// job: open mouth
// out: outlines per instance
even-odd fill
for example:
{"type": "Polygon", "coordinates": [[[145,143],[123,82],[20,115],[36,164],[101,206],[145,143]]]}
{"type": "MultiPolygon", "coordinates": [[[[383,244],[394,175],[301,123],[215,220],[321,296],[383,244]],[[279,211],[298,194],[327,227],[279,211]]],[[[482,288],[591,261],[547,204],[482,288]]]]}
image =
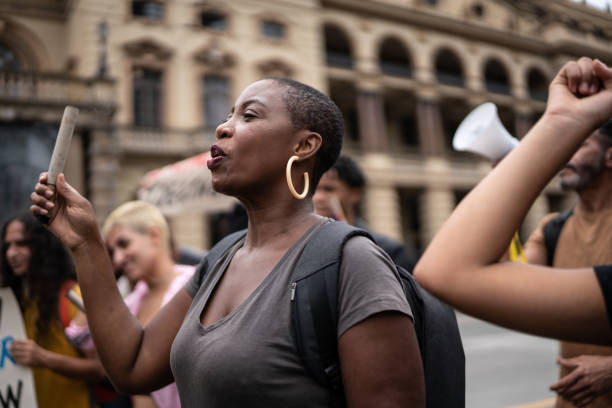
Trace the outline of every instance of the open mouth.
{"type": "Polygon", "coordinates": [[[217,167],[226,156],[225,152],[218,146],[217,145],[213,145],[210,150],[211,154],[211,158],[207,161],[207,167],[211,170],[212,170],[217,167]]]}
{"type": "Polygon", "coordinates": [[[214,158],[222,156],[226,156],[225,152],[217,145],[212,145],[210,150],[211,154],[211,157],[214,158]]]}

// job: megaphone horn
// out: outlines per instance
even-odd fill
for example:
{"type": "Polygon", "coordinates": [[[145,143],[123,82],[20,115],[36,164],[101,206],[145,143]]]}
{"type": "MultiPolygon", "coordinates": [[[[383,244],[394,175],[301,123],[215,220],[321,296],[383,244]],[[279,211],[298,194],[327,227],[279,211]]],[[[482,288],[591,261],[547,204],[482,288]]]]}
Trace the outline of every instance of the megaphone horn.
{"type": "Polygon", "coordinates": [[[478,106],[468,114],[458,127],[453,138],[453,149],[460,151],[469,151],[485,157],[494,162],[500,160],[509,152],[518,145],[519,141],[511,135],[505,128],[498,117],[496,104],[488,102],[478,106]]]}

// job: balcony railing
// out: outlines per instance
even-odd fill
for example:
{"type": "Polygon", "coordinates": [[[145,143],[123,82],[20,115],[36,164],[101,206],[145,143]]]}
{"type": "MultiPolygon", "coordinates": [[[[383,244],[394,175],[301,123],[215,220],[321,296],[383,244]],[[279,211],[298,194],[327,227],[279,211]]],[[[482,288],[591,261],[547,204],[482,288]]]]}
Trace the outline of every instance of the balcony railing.
{"type": "Polygon", "coordinates": [[[199,153],[208,150],[216,139],[214,129],[206,129],[182,130],[162,128],[128,127],[122,127],[118,129],[119,135],[120,147],[123,152],[139,154],[153,154],[190,155],[199,153]]]}
{"type": "Polygon", "coordinates": [[[0,100],[4,103],[22,103],[48,105],[57,104],[71,104],[79,106],[105,106],[109,107],[115,105],[115,90],[114,81],[106,79],[88,79],[78,78],[66,75],[37,73],[38,72],[16,72],[0,71],[0,100]]]}

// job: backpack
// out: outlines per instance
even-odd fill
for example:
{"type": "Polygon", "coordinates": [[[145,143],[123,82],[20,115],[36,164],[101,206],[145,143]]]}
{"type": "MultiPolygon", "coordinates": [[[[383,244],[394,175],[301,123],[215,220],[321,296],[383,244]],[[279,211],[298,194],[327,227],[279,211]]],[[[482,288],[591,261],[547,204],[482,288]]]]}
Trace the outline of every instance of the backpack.
{"type": "MultiPolygon", "coordinates": [[[[341,222],[331,222],[321,226],[308,241],[300,255],[293,273],[291,288],[291,316],[298,352],[310,374],[330,392],[331,407],[341,407],[345,406],[337,343],[338,299],[338,281],[343,247],[351,237],[363,236],[376,242],[368,232],[341,222]]],[[[465,408],[465,356],[455,314],[452,308],[426,292],[404,268],[396,266],[407,299],[413,313],[415,329],[424,368],[426,391],[426,408],[465,408]]],[[[247,233],[243,230],[227,236],[211,249],[202,262],[211,266],[247,233]]]]}
{"type": "Polygon", "coordinates": [[[563,212],[558,215],[550,221],[544,226],[544,240],[547,252],[547,266],[553,266],[554,256],[559,237],[562,229],[569,217],[573,215],[573,208],[563,212]]]}

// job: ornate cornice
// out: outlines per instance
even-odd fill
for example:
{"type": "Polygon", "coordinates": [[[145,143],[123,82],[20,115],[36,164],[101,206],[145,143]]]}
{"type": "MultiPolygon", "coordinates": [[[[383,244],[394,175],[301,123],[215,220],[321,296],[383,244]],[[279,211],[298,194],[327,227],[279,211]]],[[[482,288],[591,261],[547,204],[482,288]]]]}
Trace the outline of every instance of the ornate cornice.
{"type": "Polygon", "coordinates": [[[128,42],[123,45],[124,51],[131,57],[136,59],[151,56],[160,61],[168,60],[174,51],[170,48],[152,38],[146,38],[128,42]]]}
{"type": "Polygon", "coordinates": [[[428,30],[449,34],[467,39],[471,39],[544,56],[572,53],[581,46],[575,56],[584,55],[596,57],[608,61],[612,61],[612,47],[602,43],[611,41],[602,37],[602,33],[608,33],[612,24],[612,16],[597,11],[579,10],[581,14],[572,14],[573,8],[567,5],[570,1],[547,2],[524,0],[494,0],[511,7],[519,14],[519,18],[538,19],[538,24],[541,28],[534,33],[521,33],[504,28],[489,26],[450,15],[444,14],[436,10],[432,11],[430,7],[418,7],[379,0],[321,0],[324,8],[345,10],[361,15],[369,16],[397,22],[428,30]],[[603,42],[597,44],[585,42],[583,38],[556,40],[549,40],[543,33],[548,26],[556,23],[580,27],[582,21],[589,22],[583,27],[590,27],[603,42]],[[586,18],[592,14],[597,17],[586,18]],[[576,46],[567,47],[575,42],[576,46]],[[583,16],[579,20],[578,15],[583,16]]]}

